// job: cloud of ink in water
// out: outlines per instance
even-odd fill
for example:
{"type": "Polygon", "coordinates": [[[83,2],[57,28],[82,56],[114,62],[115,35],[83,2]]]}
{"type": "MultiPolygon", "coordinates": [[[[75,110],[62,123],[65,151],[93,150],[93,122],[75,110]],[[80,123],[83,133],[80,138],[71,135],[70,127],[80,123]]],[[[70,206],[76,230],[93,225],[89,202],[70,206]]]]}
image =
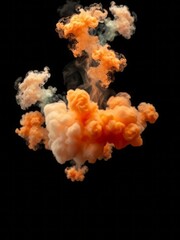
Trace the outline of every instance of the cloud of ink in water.
{"type": "Polygon", "coordinates": [[[110,10],[115,19],[109,19],[107,10],[103,9],[102,4],[94,4],[84,8],[77,3],[68,1],[59,11],[63,16],[56,25],[56,30],[60,38],[64,38],[69,40],[69,47],[76,59],[67,65],[64,69],[63,73],[64,81],[67,87],[67,95],[64,101],[59,99],[56,95],[56,88],[52,87],[44,88],[44,85],[50,77],[49,69],[46,66],[42,72],[34,71],[28,72],[24,80],[18,83],[18,91],[16,96],[17,102],[23,110],[28,108],[32,105],[40,106],[40,111],[30,112],[24,114],[20,122],[22,126],[15,132],[20,136],[26,140],[30,149],[36,150],[40,144],[44,144],[45,148],[51,150],[57,161],[61,164],[73,160],[74,165],[66,168],[65,171],[67,177],[73,181],[83,181],[88,168],[85,164],[86,162],[93,163],[102,159],[107,160],[111,158],[113,148],[122,149],[128,145],[137,146],[141,146],[143,142],[141,135],[148,123],[154,123],[158,117],[155,107],[149,103],[141,102],[137,108],[131,105],[131,98],[129,94],[123,92],[115,94],[113,90],[108,89],[109,85],[113,79],[113,73],[123,71],[127,64],[126,59],[122,54],[117,53],[111,49],[109,42],[119,35],[129,39],[135,30],[134,22],[135,18],[131,14],[126,6],[117,6],[114,1],[111,3],[110,10]],[[67,9],[72,16],[67,17],[67,9]],[[71,5],[71,11],[67,6],[71,5]]]}

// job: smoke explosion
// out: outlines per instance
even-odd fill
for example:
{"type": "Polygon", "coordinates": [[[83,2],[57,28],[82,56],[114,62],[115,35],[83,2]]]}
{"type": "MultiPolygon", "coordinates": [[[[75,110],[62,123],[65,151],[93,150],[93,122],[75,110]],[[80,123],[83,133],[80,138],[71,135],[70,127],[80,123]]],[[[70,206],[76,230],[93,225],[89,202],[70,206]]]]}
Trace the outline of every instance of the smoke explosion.
{"type": "Polygon", "coordinates": [[[131,98],[128,93],[122,92],[117,94],[108,88],[110,83],[114,80],[113,75],[116,72],[122,72],[127,64],[125,56],[116,52],[111,49],[110,43],[117,36],[121,36],[129,40],[135,31],[135,17],[130,12],[127,6],[117,6],[115,2],[111,2],[109,10],[111,14],[112,18],[108,17],[108,11],[104,9],[102,5],[96,3],[84,8],[77,2],[67,1],[67,3],[58,10],[61,15],[61,18],[56,25],[55,29],[60,38],[64,38],[68,40],[69,44],[69,48],[72,52],[75,59],[65,67],[63,72],[64,82],[67,88],[67,95],[64,97],[56,95],[56,88],[50,86],[46,89],[44,85],[50,77],[50,70],[46,66],[43,71],[29,71],[22,82],[16,83],[18,91],[16,97],[17,102],[24,111],[34,105],[41,110],[31,111],[23,114],[20,121],[21,127],[15,131],[19,136],[25,139],[29,148],[36,151],[40,145],[44,145],[45,149],[51,150],[57,161],[61,164],[73,160],[73,165],[65,169],[66,176],[73,181],[83,181],[88,168],[85,164],[86,162],[93,163],[102,159],[107,160],[111,158],[113,148],[122,149],[128,145],[137,146],[141,146],[143,142],[141,135],[147,126],[147,122],[153,123],[159,118],[155,108],[152,104],[143,102],[139,104],[137,108],[131,105],[131,98]]]}

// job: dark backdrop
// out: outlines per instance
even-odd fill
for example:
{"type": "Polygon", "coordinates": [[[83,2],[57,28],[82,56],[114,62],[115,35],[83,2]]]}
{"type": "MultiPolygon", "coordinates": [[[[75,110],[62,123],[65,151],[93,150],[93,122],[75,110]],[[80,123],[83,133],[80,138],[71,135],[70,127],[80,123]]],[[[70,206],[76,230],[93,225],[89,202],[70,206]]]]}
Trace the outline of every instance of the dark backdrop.
{"type": "MultiPolygon", "coordinates": [[[[123,73],[114,74],[116,79],[110,86],[116,91],[126,91],[131,95],[133,105],[137,106],[140,102],[144,101],[152,103],[159,113],[159,118],[155,124],[149,125],[143,133],[144,145],[138,148],[128,147],[120,151],[113,150],[112,160],[106,161],[99,161],[93,165],[89,165],[89,171],[86,175],[84,182],[72,182],[66,179],[64,172],[65,166],[57,163],[51,152],[40,149],[35,152],[28,149],[24,141],[14,133],[16,127],[19,127],[19,121],[23,112],[16,103],[15,96],[14,82],[20,76],[24,77],[28,70],[42,70],[45,66],[49,66],[51,73],[50,85],[57,87],[59,93],[66,90],[63,82],[62,71],[64,66],[73,59],[72,55],[67,46],[67,41],[60,39],[55,31],[55,25],[59,18],[57,8],[66,1],[25,1],[18,0],[9,2],[9,6],[6,10],[8,20],[4,25],[8,38],[4,45],[7,59],[2,65],[6,72],[6,77],[2,83],[2,105],[4,122],[2,128],[3,137],[2,154],[2,163],[6,163],[1,168],[2,178],[2,201],[1,210],[3,214],[2,239],[52,239],[68,239],[73,236],[77,239],[103,239],[107,238],[116,240],[123,239],[162,239],[166,236],[174,240],[179,227],[177,223],[178,213],[177,207],[179,192],[178,178],[179,172],[177,165],[179,156],[178,145],[179,115],[178,94],[179,60],[176,56],[179,49],[177,34],[179,30],[177,8],[172,1],[169,5],[162,4],[158,1],[141,1],[137,0],[117,1],[117,4],[125,4],[137,14],[136,31],[130,40],[126,40],[119,37],[111,44],[112,48],[126,56],[128,64],[123,73]]],[[[94,2],[83,0],[82,5],[88,5],[94,2]]],[[[109,1],[103,1],[104,8],[109,6],[109,1]]]]}

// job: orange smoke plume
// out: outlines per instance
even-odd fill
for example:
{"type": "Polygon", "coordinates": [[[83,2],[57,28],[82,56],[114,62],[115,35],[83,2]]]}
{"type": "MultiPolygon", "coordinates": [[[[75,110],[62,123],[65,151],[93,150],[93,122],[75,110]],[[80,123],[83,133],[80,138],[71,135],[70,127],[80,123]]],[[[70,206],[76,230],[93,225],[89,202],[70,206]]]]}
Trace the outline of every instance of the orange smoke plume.
{"type": "MultiPolygon", "coordinates": [[[[67,38],[70,42],[70,48],[73,54],[76,59],[75,63],[70,65],[71,69],[69,73],[67,67],[64,73],[64,77],[66,81],[70,80],[76,82],[76,88],[73,82],[68,85],[73,87],[73,90],[69,87],[66,96],[60,100],[54,97],[57,88],[50,87],[45,90],[44,85],[50,77],[49,69],[46,67],[43,72],[33,71],[29,72],[22,83],[18,83],[18,92],[16,98],[18,103],[22,109],[26,109],[33,105],[41,108],[41,112],[37,111],[24,114],[19,124],[23,126],[15,131],[18,135],[25,139],[30,149],[36,150],[40,144],[44,144],[46,149],[51,150],[57,161],[61,164],[73,160],[74,165],[65,169],[66,176],[72,181],[83,181],[88,170],[85,162],[94,163],[98,160],[107,160],[111,158],[113,148],[121,149],[129,145],[134,146],[141,146],[143,142],[141,135],[147,126],[147,123],[154,123],[159,118],[155,108],[152,104],[143,102],[136,108],[131,103],[131,98],[129,94],[124,92],[119,93],[114,96],[110,96],[108,100],[105,100],[107,89],[112,80],[110,76],[115,72],[123,71],[127,64],[126,59],[123,55],[115,52],[110,48],[109,42],[113,40],[118,34],[128,39],[131,37],[135,30],[134,22],[135,18],[130,14],[129,9],[125,6],[118,6],[112,1],[110,10],[115,19],[107,18],[108,12],[99,4],[94,4],[85,8],[79,7],[70,17],[62,18],[56,25],[56,30],[61,38],[67,38]],[[79,75],[75,75],[70,77],[79,71],[79,75]],[[77,82],[81,82],[78,87],[77,82]],[[101,104],[103,102],[103,109],[101,104]]],[[[62,12],[69,8],[65,6],[62,12]]]]}
{"type": "MultiPolygon", "coordinates": [[[[72,40],[74,44],[72,44],[71,49],[75,57],[81,56],[85,51],[88,55],[89,63],[87,66],[87,74],[92,86],[95,86],[97,82],[100,82],[103,87],[108,87],[111,81],[110,76],[109,78],[108,73],[115,71],[122,71],[126,65],[126,60],[124,56],[118,56],[114,51],[110,49],[110,45],[107,44],[102,47],[99,37],[90,34],[89,31],[97,28],[99,23],[105,20],[107,16],[107,11],[103,9],[101,4],[94,4],[86,9],[79,8],[79,14],[74,14],[71,18],[64,20],[64,18],[56,24],[56,30],[59,34],[60,37],[68,38],[71,42],[72,40]],[[92,60],[96,61],[98,65],[97,67],[92,67],[91,62],[92,60]]],[[[112,24],[117,25],[118,19],[127,19],[119,22],[122,22],[119,27],[119,32],[123,32],[131,31],[131,24],[126,24],[129,23],[128,18],[130,18],[130,14],[126,8],[117,8],[112,2],[111,11],[115,13],[116,19],[112,24]],[[122,29],[122,25],[123,26],[125,30],[122,29]]],[[[131,22],[133,22],[133,17],[131,17],[131,22]]]]}

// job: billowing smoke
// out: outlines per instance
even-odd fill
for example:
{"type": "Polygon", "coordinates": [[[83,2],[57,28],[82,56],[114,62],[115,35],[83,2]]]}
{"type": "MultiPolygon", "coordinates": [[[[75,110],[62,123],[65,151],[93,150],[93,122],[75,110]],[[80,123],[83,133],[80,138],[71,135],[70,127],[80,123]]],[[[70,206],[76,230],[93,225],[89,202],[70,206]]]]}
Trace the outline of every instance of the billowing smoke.
{"type": "Polygon", "coordinates": [[[129,94],[124,92],[115,94],[115,91],[108,88],[110,83],[114,80],[113,73],[123,71],[127,64],[125,56],[112,50],[109,43],[117,36],[119,35],[129,39],[135,31],[134,22],[135,18],[130,12],[127,6],[117,6],[113,1],[109,9],[114,19],[108,18],[108,11],[104,9],[101,4],[93,4],[84,8],[77,2],[67,1],[67,3],[58,10],[62,17],[56,25],[56,30],[60,38],[66,38],[69,42],[69,47],[73,54],[75,59],[65,67],[63,71],[64,83],[67,88],[67,94],[65,99],[59,99],[56,95],[56,88],[52,87],[44,88],[44,85],[50,77],[49,69],[46,66],[43,71],[29,71],[23,81],[17,83],[18,91],[16,96],[17,102],[24,111],[32,105],[40,107],[40,111],[33,111],[23,114],[20,124],[23,125],[15,132],[20,136],[25,139],[30,149],[36,150],[38,146],[43,144],[45,148],[51,150],[57,161],[62,164],[68,161],[73,162],[73,166],[67,167],[65,171],[67,178],[73,181],[83,181],[86,173],[88,169],[85,162],[93,163],[102,159],[107,160],[111,158],[113,148],[122,149],[128,145],[137,146],[141,146],[143,142],[141,135],[147,126],[147,122],[153,123],[159,118],[155,108],[152,104],[143,102],[139,104],[137,108],[131,105],[131,98],[129,94]]]}

